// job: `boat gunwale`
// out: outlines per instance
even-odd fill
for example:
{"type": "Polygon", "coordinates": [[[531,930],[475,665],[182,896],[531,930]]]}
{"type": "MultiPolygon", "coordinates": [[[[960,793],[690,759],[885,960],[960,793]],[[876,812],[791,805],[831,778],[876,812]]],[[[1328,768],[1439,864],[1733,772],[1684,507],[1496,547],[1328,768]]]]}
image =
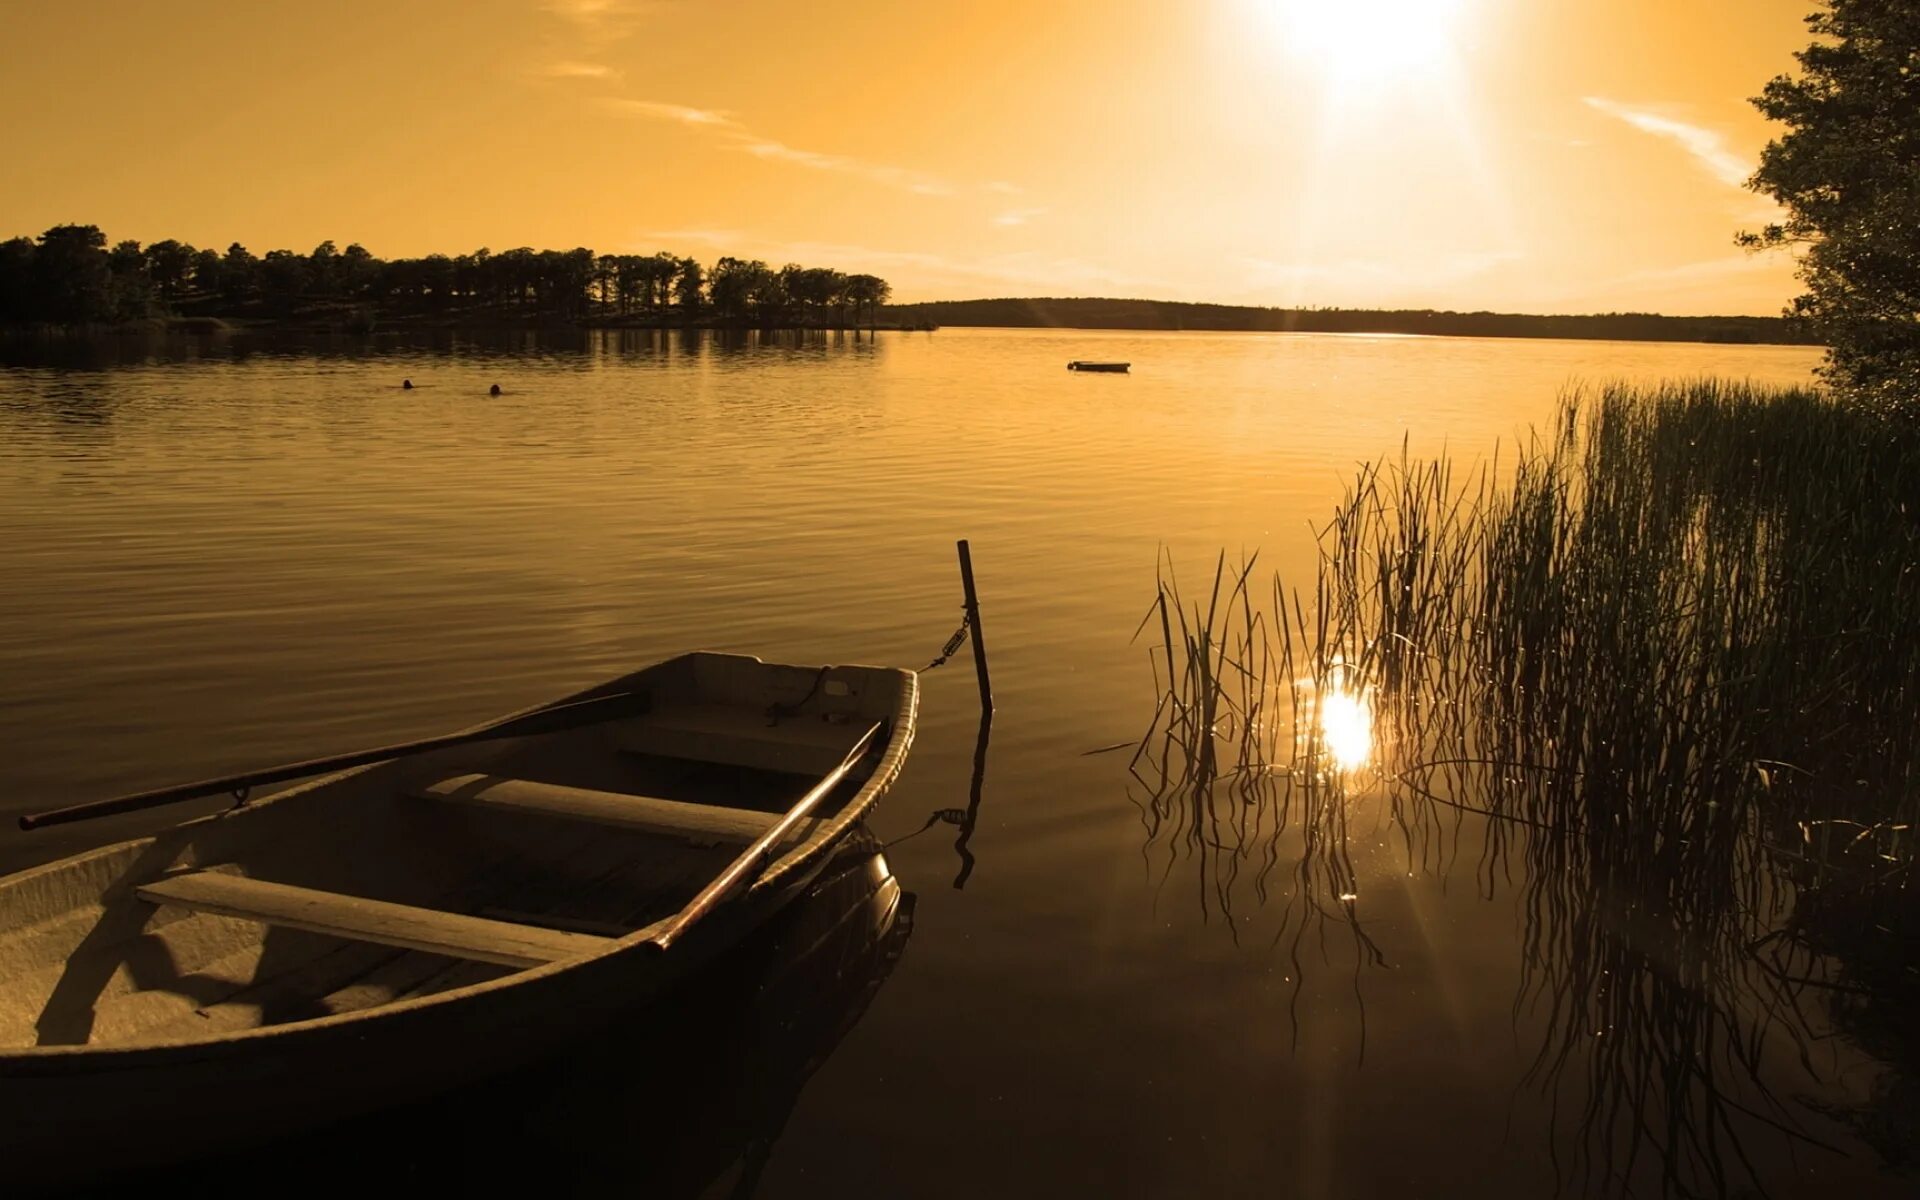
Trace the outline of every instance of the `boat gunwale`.
{"type": "MultiPolygon", "coordinates": [[[[32,1077],[55,1067],[102,1071],[165,1065],[180,1059],[275,1037],[299,1036],[352,1023],[378,1020],[552,977],[622,954],[644,955],[656,962],[669,962],[673,951],[661,952],[651,939],[663,922],[655,921],[614,939],[590,953],[523,969],[461,987],[326,1016],[262,1026],[205,1038],[154,1042],[90,1043],[0,1048],[0,1077],[32,1077]]],[[[886,748],[875,767],[835,817],[766,868],[750,887],[688,930],[691,934],[773,890],[774,883],[801,884],[896,782],[917,726],[919,687],[916,671],[859,664],[830,664],[892,676],[897,687],[888,723],[886,748]]],[[[239,807],[198,817],[141,837],[123,840],[11,874],[7,880],[25,880],[71,868],[199,826],[242,816],[247,812],[348,780],[396,761],[390,758],[321,776],[239,807]]],[[[557,703],[586,699],[683,659],[704,656],[732,658],[769,666],[760,656],[696,651],[670,658],[567,697],[557,703]]],[[[462,733],[513,720],[556,703],[550,700],[479,724],[462,733]]]]}

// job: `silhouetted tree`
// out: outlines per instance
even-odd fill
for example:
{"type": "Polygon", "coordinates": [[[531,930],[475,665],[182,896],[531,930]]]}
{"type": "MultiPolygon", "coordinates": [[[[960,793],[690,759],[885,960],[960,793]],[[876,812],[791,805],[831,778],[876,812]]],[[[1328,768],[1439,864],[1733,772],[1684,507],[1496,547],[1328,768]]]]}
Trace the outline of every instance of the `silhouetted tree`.
{"type": "Polygon", "coordinates": [[[1900,386],[1912,398],[1920,390],[1920,250],[1920,66],[1920,7],[1911,0],[1822,0],[1822,8],[1806,19],[1818,40],[1797,55],[1803,74],[1774,78],[1754,103],[1766,116],[1786,124],[1789,131],[1766,147],[1751,185],[1787,208],[1787,221],[1741,238],[1746,245],[1804,245],[1800,274],[1808,289],[1789,310],[1808,321],[1830,347],[1830,372],[1837,382],[1865,389],[1900,386]]]}
{"type": "Polygon", "coordinates": [[[508,302],[523,307],[532,301],[537,273],[538,257],[531,248],[520,247],[504,252],[495,258],[494,264],[498,269],[502,297],[508,302]]]}
{"type": "Polygon", "coordinates": [[[382,264],[363,246],[358,243],[351,243],[341,253],[334,270],[341,293],[351,297],[366,297],[377,284],[382,264]]]}
{"type": "Polygon", "coordinates": [[[275,249],[267,252],[260,261],[258,272],[261,293],[266,302],[277,311],[284,314],[292,311],[305,294],[308,283],[307,263],[303,257],[285,249],[275,249]]]}
{"type": "Polygon", "coordinates": [[[16,237],[0,243],[0,322],[24,322],[35,319],[36,295],[34,273],[35,242],[27,237],[16,237]]]}
{"type": "Polygon", "coordinates": [[[790,268],[793,273],[786,280],[786,290],[790,302],[795,305],[802,319],[814,324],[825,323],[828,314],[833,314],[835,324],[845,324],[845,306],[847,299],[848,277],[839,271],[828,268],[790,268]]]}
{"type": "Polygon", "coordinates": [[[242,244],[235,242],[230,244],[221,261],[220,284],[223,296],[230,304],[239,305],[251,300],[259,291],[259,262],[242,244]]]}
{"type": "Polygon", "coordinates": [[[194,257],[191,278],[194,290],[206,296],[218,295],[221,291],[221,274],[222,260],[218,251],[210,248],[198,251],[194,257]]]}
{"type": "Polygon", "coordinates": [[[433,254],[417,261],[419,286],[425,294],[429,306],[437,311],[444,311],[454,304],[457,276],[457,268],[452,258],[443,254],[433,254]]]}
{"type": "Polygon", "coordinates": [[[703,268],[697,260],[689,257],[678,260],[673,285],[676,305],[684,317],[699,313],[704,304],[703,293],[705,281],[703,268]]]}
{"type": "Polygon", "coordinates": [[[891,295],[890,285],[884,280],[870,274],[857,274],[847,277],[846,288],[848,298],[853,303],[856,325],[859,321],[861,307],[865,307],[869,324],[876,322],[879,307],[887,302],[891,295]]]}
{"type": "Polygon", "coordinates": [[[185,292],[192,270],[196,252],[193,247],[172,238],[151,244],[146,251],[146,265],[148,277],[162,299],[171,302],[176,300],[185,292]]]}
{"type": "Polygon", "coordinates": [[[679,270],[679,262],[673,255],[663,252],[657,252],[640,260],[639,271],[645,290],[647,307],[656,312],[664,311],[670,304],[673,296],[673,286],[679,270]]]}
{"type": "Polygon", "coordinates": [[[765,263],[750,262],[727,256],[719,259],[714,265],[708,283],[708,300],[715,313],[723,319],[732,320],[742,319],[749,313],[754,290],[754,269],[765,272],[765,263]]]}
{"type": "Polygon", "coordinates": [[[132,320],[149,316],[153,307],[154,288],[146,254],[137,240],[123,240],[112,247],[106,258],[111,279],[112,317],[116,320],[132,320]]]}
{"type": "Polygon", "coordinates": [[[315,295],[330,297],[338,295],[338,251],[333,240],[324,240],[307,257],[307,289],[315,295]]]}
{"type": "Polygon", "coordinates": [[[107,261],[110,274],[117,280],[144,276],[148,270],[146,256],[141,245],[137,240],[127,239],[114,244],[108,252],[107,261]]]}
{"type": "Polygon", "coordinates": [[[604,312],[625,312],[624,302],[628,301],[628,297],[622,294],[620,286],[620,261],[624,256],[598,255],[594,263],[590,295],[592,302],[604,312]]]}
{"type": "Polygon", "coordinates": [[[483,247],[469,254],[455,257],[455,286],[457,294],[468,304],[490,301],[490,266],[491,252],[483,247]]]}
{"type": "Polygon", "coordinates": [[[105,236],[97,226],[64,225],[53,227],[41,235],[34,259],[34,291],[37,297],[38,319],[59,323],[78,323],[111,320],[116,313],[105,236]]]}

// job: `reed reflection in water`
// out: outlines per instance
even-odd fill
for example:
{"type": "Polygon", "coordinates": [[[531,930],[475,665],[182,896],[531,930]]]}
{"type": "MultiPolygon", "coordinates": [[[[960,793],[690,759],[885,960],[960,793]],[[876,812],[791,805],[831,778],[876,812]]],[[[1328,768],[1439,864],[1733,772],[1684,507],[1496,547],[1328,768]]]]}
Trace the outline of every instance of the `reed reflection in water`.
{"type": "Polygon", "coordinates": [[[1310,603],[1280,580],[1256,590],[1254,562],[1232,572],[1221,559],[1208,592],[1184,596],[1165,562],[1155,603],[1163,693],[1133,762],[1149,857],[1194,864],[1201,902],[1237,931],[1236,906],[1278,900],[1298,993],[1306,934],[1343,928],[1359,949],[1357,972],[1386,961],[1361,922],[1351,854],[1361,820],[1394,832],[1411,871],[1447,875],[1471,826],[1482,893],[1517,888],[1523,913],[1521,982],[1513,1015],[1538,1042],[1520,1085],[1549,1105],[1561,1183],[1600,1193],[1720,1194],[1767,1185],[1761,1154],[1837,1155],[1835,1116],[1894,1162],[1911,1153],[1911,1080],[1883,1071],[1867,1095],[1848,1081],[1865,1058],[1840,1032],[1892,1062],[1912,1061],[1912,1040],[1894,1017],[1916,1002],[1912,824],[1920,803],[1920,527],[1920,439],[1810,394],[1704,386],[1569,398],[1551,436],[1526,448],[1508,485],[1481,474],[1457,485],[1443,462],[1367,467],[1326,528],[1310,603]]]}

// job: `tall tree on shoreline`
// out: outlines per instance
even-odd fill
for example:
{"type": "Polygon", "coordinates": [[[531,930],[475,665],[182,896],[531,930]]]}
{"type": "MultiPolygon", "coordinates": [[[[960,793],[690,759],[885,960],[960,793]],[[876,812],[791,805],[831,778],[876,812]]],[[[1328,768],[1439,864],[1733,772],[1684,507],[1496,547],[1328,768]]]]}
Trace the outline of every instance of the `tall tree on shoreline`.
{"type": "Polygon", "coordinates": [[[222,268],[222,259],[219,252],[211,248],[198,250],[194,257],[191,275],[194,289],[208,295],[216,295],[221,292],[222,284],[221,272],[222,268]]]}
{"type": "Polygon", "coordinates": [[[134,320],[147,316],[153,306],[154,286],[147,255],[137,240],[127,239],[114,245],[107,257],[111,286],[112,320],[134,320]]]}
{"type": "Polygon", "coordinates": [[[107,321],[115,318],[113,283],[105,234],[95,225],[61,225],[49,229],[40,237],[33,259],[33,286],[37,299],[38,319],[67,324],[107,321]]]}
{"type": "Polygon", "coordinates": [[[258,260],[246,247],[234,241],[228,247],[221,261],[220,282],[221,294],[228,304],[237,306],[247,302],[258,288],[258,260]]]}
{"type": "Polygon", "coordinates": [[[676,304],[683,317],[690,317],[697,314],[703,308],[703,294],[705,279],[702,265],[695,259],[688,257],[677,260],[674,287],[676,304]]]}
{"type": "Polygon", "coordinates": [[[1807,321],[1830,347],[1829,375],[1836,383],[1865,395],[1920,404],[1920,260],[1920,73],[1920,7],[1911,0],[1821,0],[1822,7],[1806,20],[1818,40],[1796,55],[1803,73],[1776,77],[1753,103],[1789,130],[1766,147],[1750,185],[1787,208],[1786,221],[1739,237],[1749,247],[1804,246],[1799,272],[1809,291],[1796,299],[1789,312],[1807,321]]]}
{"type": "Polygon", "coordinates": [[[0,243],[0,322],[24,322],[32,319],[36,296],[33,276],[36,247],[31,238],[15,237],[0,243]]]}
{"type": "Polygon", "coordinates": [[[886,281],[870,274],[856,274],[847,278],[846,285],[847,295],[854,305],[855,325],[859,324],[861,306],[866,307],[869,325],[876,320],[879,307],[890,299],[892,289],[886,281]]]}

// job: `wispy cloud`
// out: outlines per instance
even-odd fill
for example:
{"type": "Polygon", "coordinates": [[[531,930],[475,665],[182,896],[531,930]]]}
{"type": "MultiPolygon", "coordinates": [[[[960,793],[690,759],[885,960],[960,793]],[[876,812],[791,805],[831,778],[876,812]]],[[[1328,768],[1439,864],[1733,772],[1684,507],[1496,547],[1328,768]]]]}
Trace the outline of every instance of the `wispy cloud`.
{"type": "Polygon", "coordinates": [[[764,160],[783,163],[816,171],[840,173],[866,179],[877,184],[923,195],[952,195],[958,190],[952,183],[933,175],[904,167],[875,163],[848,156],[795,147],[753,132],[726,112],[658,101],[608,97],[606,104],[615,110],[639,118],[705,128],[731,148],[764,160]]]}
{"type": "Polygon", "coordinates": [[[722,110],[705,109],[670,103],[611,97],[606,97],[603,101],[610,109],[629,115],[649,119],[737,132],[740,128],[731,115],[722,110]]]}
{"type": "Polygon", "coordinates": [[[1719,131],[1685,121],[1657,108],[1629,105],[1603,97],[1587,96],[1583,101],[1591,108],[1622,121],[1641,131],[1672,141],[1688,152],[1705,171],[1729,186],[1743,189],[1756,164],[1731,149],[1719,131]]]}
{"type": "MultiPolygon", "coordinates": [[[[731,149],[764,160],[820,172],[836,173],[864,179],[879,185],[925,196],[949,196],[968,190],[929,172],[807,148],[794,146],[748,128],[727,111],[616,95],[600,95],[594,100],[609,110],[637,119],[675,124],[704,132],[731,149]]],[[[538,0],[544,10],[560,18],[572,28],[566,36],[554,39],[555,57],[530,72],[541,78],[613,83],[621,79],[621,71],[599,60],[613,44],[633,32],[642,13],[666,7],[670,0],[538,0]]],[[[1021,188],[1010,182],[996,181],[980,186],[978,190],[1009,196],[1020,194],[1021,188]]]]}
{"type": "Polygon", "coordinates": [[[601,63],[570,60],[548,62],[537,69],[535,73],[548,78],[605,81],[617,80],[621,73],[616,69],[601,63]]]}
{"type": "Polygon", "coordinates": [[[635,31],[643,14],[662,5],[666,0],[537,0],[537,7],[560,20],[547,32],[544,61],[524,71],[528,76],[543,79],[610,83],[619,80],[623,72],[601,60],[635,31]]]}
{"type": "Polygon", "coordinates": [[[597,29],[637,14],[645,6],[633,0],[545,0],[543,6],[547,11],[586,27],[597,29]]]}
{"type": "Polygon", "coordinates": [[[996,226],[1008,228],[1026,225],[1033,218],[1044,214],[1049,210],[1039,207],[1004,210],[992,217],[992,223],[996,226]]]}
{"type": "Polygon", "coordinates": [[[547,10],[568,18],[586,20],[597,19],[607,13],[625,8],[624,0],[547,0],[543,5],[547,10]]]}
{"type": "Polygon", "coordinates": [[[709,248],[739,246],[752,239],[752,235],[736,228],[708,227],[689,227],[685,228],[655,230],[642,235],[643,239],[678,245],[696,245],[709,248]]]}
{"type": "Polygon", "coordinates": [[[871,163],[849,157],[795,148],[776,141],[743,136],[738,147],[758,158],[788,163],[814,170],[837,172],[863,177],[880,184],[923,195],[951,195],[955,190],[952,185],[934,176],[900,167],[871,163]]]}

